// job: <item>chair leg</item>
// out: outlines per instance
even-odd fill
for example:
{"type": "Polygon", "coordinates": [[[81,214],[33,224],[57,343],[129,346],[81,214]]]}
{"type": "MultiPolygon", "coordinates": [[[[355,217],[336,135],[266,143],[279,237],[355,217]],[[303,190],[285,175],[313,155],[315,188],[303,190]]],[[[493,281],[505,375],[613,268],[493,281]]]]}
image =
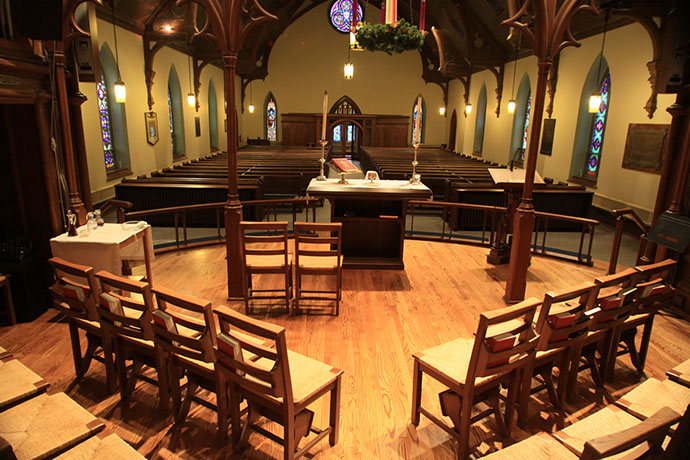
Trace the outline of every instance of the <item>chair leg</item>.
{"type": "Polygon", "coordinates": [[[531,397],[531,391],[533,375],[533,371],[531,367],[522,369],[522,382],[520,388],[520,392],[518,410],[518,425],[522,427],[526,425],[528,418],[528,407],[531,397]]]}
{"type": "Polygon", "coordinates": [[[469,433],[471,422],[471,412],[473,395],[468,395],[463,397],[463,403],[461,408],[459,430],[458,429],[459,441],[458,459],[466,459],[469,451],[469,433]]]}
{"type": "Polygon", "coordinates": [[[621,334],[621,340],[626,346],[628,350],[632,364],[639,373],[642,373],[644,369],[644,365],[642,364],[641,357],[639,353],[635,344],[635,339],[637,330],[636,328],[625,332],[621,334]]]}
{"type": "Polygon", "coordinates": [[[583,348],[582,345],[579,345],[571,351],[570,356],[570,368],[568,372],[567,384],[566,385],[567,391],[566,396],[566,400],[569,400],[573,398],[575,389],[577,384],[577,380],[582,353],[583,348]]]}
{"type": "Polygon", "coordinates": [[[239,453],[242,452],[242,448],[241,441],[244,430],[248,430],[249,424],[242,428],[241,421],[240,407],[241,397],[235,384],[231,382],[226,383],[229,390],[229,406],[231,418],[231,425],[232,444],[235,451],[239,453]]]}
{"type": "MultiPolygon", "coordinates": [[[[500,409],[499,398],[499,394],[498,392],[494,395],[488,397],[486,401],[489,406],[493,411],[498,431],[500,433],[505,436],[508,436],[508,432],[505,423],[503,414],[500,409]]],[[[512,381],[511,384],[512,387],[512,381]]],[[[511,417],[512,420],[512,414],[511,417]]]]}
{"type": "Polygon", "coordinates": [[[299,303],[301,296],[301,274],[298,268],[297,270],[296,268],[295,285],[294,307],[293,312],[295,314],[300,314],[299,307],[299,303]]]}
{"type": "Polygon", "coordinates": [[[654,314],[652,314],[645,324],[643,328],[643,332],[640,344],[639,353],[639,359],[641,368],[639,369],[640,373],[644,371],[645,364],[652,332],[654,320],[654,314]]]}
{"type": "MultiPolygon", "coordinates": [[[[519,396],[519,391],[521,387],[521,381],[523,378],[521,375],[526,369],[521,370],[514,370],[510,378],[510,382],[508,390],[505,413],[505,419],[503,429],[506,436],[510,436],[512,430],[516,401],[519,396]]],[[[499,428],[501,430],[501,425],[498,421],[501,415],[498,406],[500,391],[499,389],[496,396],[496,407],[494,410],[499,428]]],[[[525,414],[527,413],[526,406],[525,407],[525,414]]],[[[533,372],[529,368],[530,373],[533,372]]]]}
{"type": "MultiPolygon", "coordinates": [[[[243,428],[241,432],[241,436],[236,446],[236,452],[241,453],[246,449],[248,444],[248,440],[252,430],[252,425],[259,419],[260,415],[258,411],[253,404],[250,403],[247,418],[246,424],[243,428]]],[[[284,446],[287,453],[287,435],[284,446]]],[[[235,427],[233,423],[233,439],[235,436],[235,427]]],[[[239,404],[238,406],[238,419],[239,417],[239,404]]],[[[239,432],[239,425],[238,427],[238,434],[239,432]]],[[[293,439],[292,437],[294,444],[294,436],[293,439]]]]}
{"type": "MultiPolygon", "coordinates": [[[[169,412],[170,396],[170,386],[172,382],[170,370],[170,356],[166,356],[166,354],[162,347],[156,345],[156,362],[159,392],[160,409],[166,412],[169,412]]],[[[136,382],[136,374],[134,374],[134,365],[133,367],[133,376],[136,382]]]]}
{"type": "Polygon", "coordinates": [[[139,361],[136,357],[134,357],[132,366],[131,373],[127,382],[125,393],[129,396],[134,390],[143,365],[143,363],[139,361]]]}
{"type": "Polygon", "coordinates": [[[287,411],[284,415],[283,421],[284,431],[283,441],[284,451],[284,460],[290,460],[294,459],[294,455],[297,448],[295,437],[295,424],[294,415],[291,411],[287,411]]]}
{"type": "Polygon", "coordinates": [[[78,328],[72,319],[69,319],[69,330],[72,349],[73,358],[75,373],[79,380],[84,374],[80,374],[82,368],[81,364],[82,360],[81,347],[79,335],[78,328]]]}
{"type": "Polygon", "coordinates": [[[80,370],[78,374],[81,376],[85,375],[89,368],[92,361],[94,355],[99,345],[93,336],[91,336],[87,333],[86,335],[87,339],[87,349],[83,356],[81,360],[80,366],[80,370]]]}
{"type": "Polygon", "coordinates": [[[104,363],[106,370],[106,381],[109,393],[111,394],[116,391],[117,380],[117,376],[113,354],[113,346],[112,339],[108,333],[104,333],[102,337],[102,345],[104,357],[104,363]]]}
{"type": "Polygon", "coordinates": [[[413,377],[412,402],[412,410],[411,421],[413,425],[418,426],[420,421],[420,411],[422,388],[422,373],[420,369],[419,362],[414,358],[413,377]]]}
{"type": "Polygon", "coordinates": [[[127,380],[126,359],[125,352],[119,340],[115,338],[116,359],[118,374],[118,378],[120,394],[121,400],[127,400],[127,380]]]}
{"type": "Polygon", "coordinates": [[[182,422],[187,416],[191,407],[191,403],[198,387],[198,383],[192,378],[188,377],[188,381],[187,390],[183,401],[180,407],[179,412],[176,412],[176,422],[182,422]]]}
{"type": "Polygon", "coordinates": [[[342,294],[342,268],[339,268],[336,277],[337,275],[337,282],[336,280],[337,285],[336,304],[336,316],[339,316],[340,305],[342,294]]]}
{"type": "Polygon", "coordinates": [[[566,348],[563,352],[558,367],[559,371],[559,375],[557,387],[558,403],[557,407],[562,410],[565,406],[565,400],[568,389],[568,381],[569,369],[572,358],[570,349],[566,348]]]}
{"type": "Polygon", "coordinates": [[[251,286],[252,277],[251,273],[246,273],[246,280],[243,284],[243,291],[245,307],[245,314],[247,315],[251,314],[250,309],[249,298],[251,286]]]}
{"type": "Polygon", "coordinates": [[[215,372],[216,376],[216,387],[218,427],[218,436],[220,440],[226,440],[228,436],[228,430],[229,404],[227,380],[217,368],[215,372]]]}
{"type": "Polygon", "coordinates": [[[340,414],[341,382],[341,376],[338,376],[330,395],[330,414],[329,412],[330,420],[329,425],[331,429],[329,436],[329,443],[331,447],[338,443],[339,436],[340,414]]]}
{"type": "Polygon", "coordinates": [[[545,383],[549,399],[552,404],[557,408],[559,404],[559,399],[556,390],[553,379],[553,363],[549,363],[540,369],[539,370],[539,375],[541,376],[545,383]]]}

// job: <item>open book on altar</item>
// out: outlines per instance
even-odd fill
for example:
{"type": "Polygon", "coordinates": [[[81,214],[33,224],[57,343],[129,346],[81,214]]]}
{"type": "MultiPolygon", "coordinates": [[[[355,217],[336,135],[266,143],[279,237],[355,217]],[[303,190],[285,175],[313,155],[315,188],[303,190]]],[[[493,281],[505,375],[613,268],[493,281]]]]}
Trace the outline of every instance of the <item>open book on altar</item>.
{"type": "MultiPolygon", "coordinates": [[[[526,172],[524,169],[515,169],[511,171],[509,168],[487,168],[495,184],[499,186],[504,185],[509,185],[524,184],[526,172]]],[[[535,171],[534,180],[533,184],[546,184],[537,171],[535,171]]]]}
{"type": "Polygon", "coordinates": [[[346,158],[333,158],[330,162],[338,174],[348,174],[352,173],[359,172],[359,170],[351,161],[346,158]]]}

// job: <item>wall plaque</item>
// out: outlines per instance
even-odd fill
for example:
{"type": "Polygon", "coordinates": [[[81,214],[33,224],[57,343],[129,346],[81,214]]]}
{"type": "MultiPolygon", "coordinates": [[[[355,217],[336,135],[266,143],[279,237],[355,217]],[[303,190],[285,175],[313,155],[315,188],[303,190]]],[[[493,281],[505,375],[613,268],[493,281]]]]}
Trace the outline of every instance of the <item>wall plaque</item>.
{"type": "Polygon", "coordinates": [[[664,148],[670,126],[665,124],[630,124],[628,130],[622,165],[623,168],[637,170],[659,174],[661,170],[663,148],[664,148]]]}
{"type": "Polygon", "coordinates": [[[554,135],[556,119],[549,118],[543,120],[543,127],[540,154],[547,155],[551,156],[552,151],[554,135]]]}
{"type": "Polygon", "coordinates": [[[157,119],[157,113],[153,112],[145,112],[145,118],[147,137],[147,141],[150,145],[154,145],[158,142],[159,138],[157,119]]]}

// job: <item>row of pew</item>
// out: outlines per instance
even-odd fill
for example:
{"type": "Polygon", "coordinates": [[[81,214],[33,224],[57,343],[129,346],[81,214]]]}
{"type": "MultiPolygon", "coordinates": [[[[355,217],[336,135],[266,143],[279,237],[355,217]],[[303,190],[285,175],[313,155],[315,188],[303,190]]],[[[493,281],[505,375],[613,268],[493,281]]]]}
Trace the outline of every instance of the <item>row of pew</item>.
{"type": "Polygon", "coordinates": [[[60,460],[77,459],[83,460],[108,458],[117,459],[141,459],[145,458],[118,436],[114,434],[104,437],[97,436],[105,427],[104,423],[94,416],[64,393],[48,394],[49,383],[13,357],[11,353],[0,346],[0,458],[6,460],[55,458],[60,460]]]}
{"type": "MultiPolygon", "coordinates": [[[[152,172],[149,176],[141,176],[134,179],[125,179],[115,186],[116,199],[131,202],[134,207],[129,211],[137,211],[209,203],[218,203],[227,201],[228,185],[228,153],[217,153],[198,160],[193,160],[174,167],[152,172]]],[[[320,149],[275,148],[260,146],[249,146],[237,152],[238,188],[240,201],[248,201],[303,196],[310,181],[320,173],[320,149]]],[[[187,213],[187,226],[215,226],[219,215],[213,210],[202,210],[187,213]]],[[[174,225],[172,214],[152,216],[146,219],[152,224],[170,226],[174,225]]],[[[244,220],[260,220],[259,210],[249,207],[244,210],[244,220]]]]}

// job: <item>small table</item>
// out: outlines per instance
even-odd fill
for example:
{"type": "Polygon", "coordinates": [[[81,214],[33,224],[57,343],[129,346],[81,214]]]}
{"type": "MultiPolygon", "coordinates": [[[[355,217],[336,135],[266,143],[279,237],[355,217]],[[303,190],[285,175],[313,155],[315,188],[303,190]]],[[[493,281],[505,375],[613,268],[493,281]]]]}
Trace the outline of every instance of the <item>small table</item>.
{"type": "Polygon", "coordinates": [[[337,178],[324,181],[317,181],[313,179],[307,189],[307,196],[326,197],[331,201],[331,222],[341,222],[343,226],[342,239],[343,268],[370,269],[404,269],[403,256],[406,210],[408,201],[431,199],[432,191],[423,184],[411,184],[407,181],[397,180],[386,180],[376,181],[373,186],[367,179],[350,179],[347,184],[338,184],[337,178]]]}
{"type": "Polygon", "coordinates": [[[153,286],[151,262],[154,258],[153,244],[151,226],[147,224],[135,230],[124,230],[121,224],[107,224],[89,232],[85,225],[78,228],[79,236],[70,237],[65,233],[51,239],[50,244],[53,255],[73,263],[93,267],[95,272],[103,270],[116,275],[122,275],[122,261],[144,261],[146,268],[146,278],[149,284],[153,286]]]}

